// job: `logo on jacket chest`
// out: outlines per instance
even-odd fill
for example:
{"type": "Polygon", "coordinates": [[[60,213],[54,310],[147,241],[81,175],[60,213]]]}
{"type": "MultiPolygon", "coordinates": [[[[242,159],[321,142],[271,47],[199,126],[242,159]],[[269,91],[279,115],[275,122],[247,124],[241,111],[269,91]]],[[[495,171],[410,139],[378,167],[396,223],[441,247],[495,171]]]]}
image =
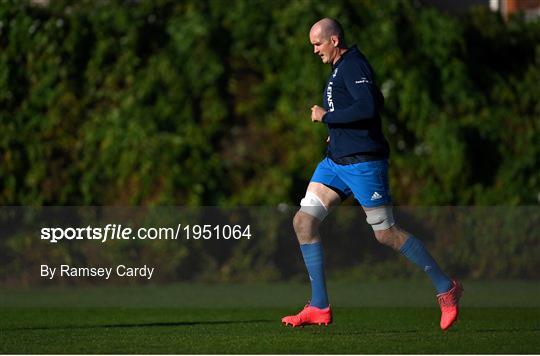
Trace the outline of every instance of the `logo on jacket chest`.
{"type": "MultiPolygon", "coordinates": [[[[326,96],[328,107],[330,112],[334,112],[333,93],[332,95],[333,89],[333,87],[334,83],[332,79],[330,82],[329,80],[326,90],[326,96]]],[[[332,75],[332,78],[336,78],[338,71],[339,68],[335,68],[335,69],[332,75]]]]}
{"type": "Polygon", "coordinates": [[[334,110],[334,106],[332,93],[333,87],[333,81],[330,81],[327,86],[326,91],[326,96],[328,107],[330,112],[333,112],[334,110]]]}

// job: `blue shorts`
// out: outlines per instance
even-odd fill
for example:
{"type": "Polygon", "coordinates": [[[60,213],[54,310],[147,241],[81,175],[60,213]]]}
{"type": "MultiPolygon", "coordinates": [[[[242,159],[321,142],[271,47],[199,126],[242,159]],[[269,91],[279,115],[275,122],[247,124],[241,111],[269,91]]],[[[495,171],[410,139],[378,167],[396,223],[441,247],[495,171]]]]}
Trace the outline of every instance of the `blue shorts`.
{"type": "Polygon", "coordinates": [[[353,195],[361,205],[368,208],[391,204],[391,197],[388,180],[388,160],[382,160],[370,161],[347,165],[338,165],[327,157],[319,163],[311,179],[311,182],[321,183],[334,189],[341,193],[342,197],[353,195]]]}

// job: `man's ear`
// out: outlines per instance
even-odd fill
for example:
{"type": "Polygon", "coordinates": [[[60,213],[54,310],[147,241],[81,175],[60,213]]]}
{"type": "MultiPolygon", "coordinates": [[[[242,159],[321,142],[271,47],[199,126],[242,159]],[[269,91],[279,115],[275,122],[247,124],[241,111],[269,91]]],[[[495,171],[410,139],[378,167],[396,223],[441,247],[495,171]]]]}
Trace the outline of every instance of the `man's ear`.
{"type": "Polygon", "coordinates": [[[332,35],[330,38],[331,44],[332,42],[333,47],[337,47],[336,48],[340,45],[339,41],[339,37],[335,35],[332,35]]]}

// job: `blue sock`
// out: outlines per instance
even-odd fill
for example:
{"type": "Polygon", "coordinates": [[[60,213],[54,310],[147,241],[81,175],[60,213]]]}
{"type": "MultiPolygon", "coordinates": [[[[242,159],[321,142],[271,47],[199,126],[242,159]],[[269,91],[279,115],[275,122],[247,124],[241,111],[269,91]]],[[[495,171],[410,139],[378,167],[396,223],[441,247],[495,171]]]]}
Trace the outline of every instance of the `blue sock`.
{"type": "Polygon", "coordinates": [[[320,308],[326,308],[329,304],[326,288],[324,271],[323,250],[321,242],[317,242],[312,244],[301,244],[300,247],[309,276],[310,277],[312,293],[310,304],[313,306],[320,308]]]}
{"type": "Polygon", "coordinates": [[[452,282],[444,272],[440,268],[436,262],[427,250],[422,242],[413,236],[411,235],[406,241],[400,249],[400,252],[411,261],[423,269],[427,273],[439,294],[446,292],[452,287],[452,282]]]}

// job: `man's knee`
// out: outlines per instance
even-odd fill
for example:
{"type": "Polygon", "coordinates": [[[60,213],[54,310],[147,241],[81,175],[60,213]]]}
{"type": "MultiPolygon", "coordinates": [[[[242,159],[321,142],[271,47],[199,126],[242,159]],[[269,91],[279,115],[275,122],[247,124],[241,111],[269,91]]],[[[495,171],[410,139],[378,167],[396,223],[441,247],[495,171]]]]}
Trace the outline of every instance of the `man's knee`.
{"type": "Polygon", "coordinates": [[[300,203],[300,209],[295,216],[293,220],[293,225],[297,236],[300,243],[310,243],[319,238],[318,231],[318,227],[320,223],[327,215],[329,211],[319,196],[315,193],[308,190],[305,196],[300,203]]]}
{"type": "Polygon", "coordinates": [[[320,222],[314,217],[302,211],[298,211],[294,217],[293,222],[293,226],[296,234],[298,238],[301,242],[306,240],[310,240],[318,236],[318,227],[320,222]]]}
{"type": "Polygon", "coordinates": [[[393,235],[390,228],[386,230],[376,230],[374,231],[375,237],[379,243],[392,247],[393,239],[393,235]]]}
{"type": "Polygon", "coordinates": [[[408,236],[406,232],[400,229],[397,225],[393,225],[393,226],[385,230],[378,230],[374,231],[377,241],[396,250],[399,250],[406,240],[408,236]]]}

